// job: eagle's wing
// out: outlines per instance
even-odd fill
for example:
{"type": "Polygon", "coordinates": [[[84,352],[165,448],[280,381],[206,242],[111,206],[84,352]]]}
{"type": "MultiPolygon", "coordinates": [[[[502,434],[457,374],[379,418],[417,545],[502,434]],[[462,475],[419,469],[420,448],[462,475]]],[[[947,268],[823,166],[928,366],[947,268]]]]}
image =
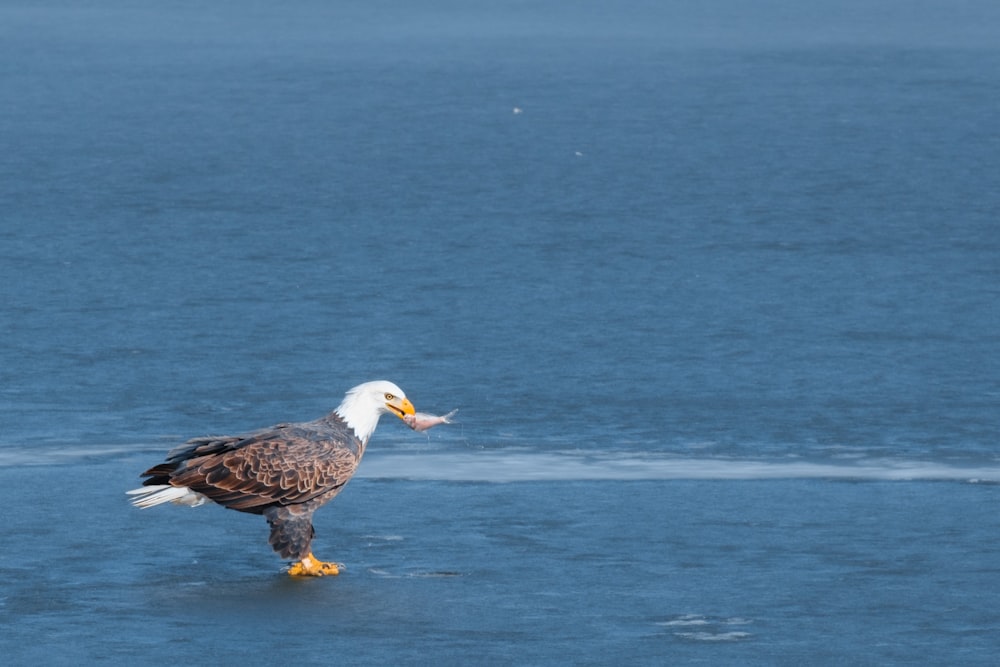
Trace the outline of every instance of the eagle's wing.
{"type": "Polygon", "coordinates": [[[185,486],[230,509],[261,512],[265,506],[300,504],[326,494],[330,497],[352,477],[357,467],[361,453],[357,441],[346,428],[333,428],[329,423],[312,422],[304,424],[284,424],[246,436],[195,440],[171,453],[173,460],[184,459],[183,464],[178,461],[169,481],[173,486],[185,486]]]}

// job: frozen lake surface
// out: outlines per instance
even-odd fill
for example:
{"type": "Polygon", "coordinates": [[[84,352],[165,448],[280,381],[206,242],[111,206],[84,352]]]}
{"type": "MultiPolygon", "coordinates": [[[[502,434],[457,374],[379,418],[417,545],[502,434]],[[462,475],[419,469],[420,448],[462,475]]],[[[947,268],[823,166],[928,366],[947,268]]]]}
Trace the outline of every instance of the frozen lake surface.
{"type": "Polygon", "coordinates": [[[995,105],[1000,96],[1000,7],[997,3],[809,2],[601,2],[463,3],[216,2],[207,7],[112,2],[0,4],[0,513],[0,649],[7,664],[171,663],[226,664],[994,664],[1000,651],[1000,490],[1000,167],[995,105]],[[267,546],[265,521],[213,507],[133,509],[123,493],[169,449],[185,439],[319,417],[356,383],[383,378],[398,383],[421,411],[459,410],[458,423],[419,434],[383,419],[355,482],[316,518],[318,555],[347,564],[339,578],[292,582],[267,546]]]}

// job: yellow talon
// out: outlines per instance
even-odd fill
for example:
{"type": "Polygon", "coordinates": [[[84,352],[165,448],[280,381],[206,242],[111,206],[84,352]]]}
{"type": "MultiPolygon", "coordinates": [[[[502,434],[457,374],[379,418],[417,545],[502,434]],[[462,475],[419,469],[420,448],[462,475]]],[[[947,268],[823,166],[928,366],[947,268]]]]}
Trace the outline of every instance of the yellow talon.
{"type": "Polygon", "coordinates": [[[300,561],[293,563],[289,568],[287,573],[291,576],[334,576],[338,575],[343,565],[335,562],[324,562],[319,560],[311,553],[310,553],[300,561]]]}

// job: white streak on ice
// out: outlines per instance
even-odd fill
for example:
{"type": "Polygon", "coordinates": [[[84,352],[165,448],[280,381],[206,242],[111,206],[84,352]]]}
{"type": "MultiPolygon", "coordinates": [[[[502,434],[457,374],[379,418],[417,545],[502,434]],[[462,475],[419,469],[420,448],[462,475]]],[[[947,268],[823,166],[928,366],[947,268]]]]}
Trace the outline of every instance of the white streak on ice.
{"type": "Polygon", "coordinates": [[[358,473],[362,478],[495,482],[598,480],[757,480],[780,479],[826,479],[883,481],[902,480],[929,480],[975,482],[1000,482],[1000,467],[960,467],[931,462],[903,460],[865,460],[848,463],[683,458],[661,455],[624,454],[596,456],[581,452],[535,453],[520,451],[484,451],[452,453],[369,454],[358,473]]]}

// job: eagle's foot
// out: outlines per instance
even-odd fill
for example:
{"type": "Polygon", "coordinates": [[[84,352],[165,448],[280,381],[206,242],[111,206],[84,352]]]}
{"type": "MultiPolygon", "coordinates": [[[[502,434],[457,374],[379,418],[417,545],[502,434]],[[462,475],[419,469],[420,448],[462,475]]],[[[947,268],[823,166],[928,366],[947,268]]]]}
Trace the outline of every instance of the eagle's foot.
{"type": "Polygon", "coordinates": [[[311,553],[301,560],[294,563],[289,567],[288,572],[289,576],[336,576],[344,566],[341,564],[333,562],[324,562],[319,560],[311,553]]]}

